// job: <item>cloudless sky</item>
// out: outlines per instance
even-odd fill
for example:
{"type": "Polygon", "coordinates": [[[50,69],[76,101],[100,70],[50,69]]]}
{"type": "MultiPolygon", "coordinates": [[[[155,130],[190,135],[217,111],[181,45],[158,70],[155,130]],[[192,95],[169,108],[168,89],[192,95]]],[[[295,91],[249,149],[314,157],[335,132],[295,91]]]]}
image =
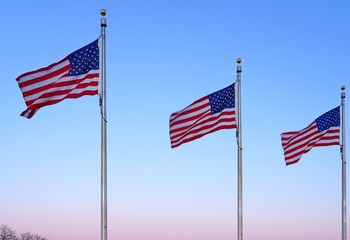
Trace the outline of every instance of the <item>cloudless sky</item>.
{"type": "Polygon", "coordinates": [[[100,34],[100,9],[107,9],[107,79],[108,197],[108,240],[229,240],[237,238],[237,149],[234,129],[219,131],[174,149],[170,148],[168,120],[171,113],[185,107],[197,99],[227,86],[236,80],[236,58],[242,58],[243,212],[243,239],[248,240],[332,240],[341,238],[341,160],[338,146],[315,148],[303,156],[299,163],[286,167],[280,140],[281,132],[302,129],[323,113],[339,105],[342,84],[349,88],[350,50],[350,3],[344,0],[326,1],[313,0],[277,1],[192,0],[68,1],[27,1],[14,0],[1,2],[0,26],[2,30],[1,128],[0,149],[0,224],[7,224],[19,233],[27,231],[39,234],[53,240],[91,240],[100,238],[100,116],[97,96],[88,96],[41,108],[31,120],[18,116],[26,107],[15,79],[20,74],[47,66],[98,38],[100,34]]]}

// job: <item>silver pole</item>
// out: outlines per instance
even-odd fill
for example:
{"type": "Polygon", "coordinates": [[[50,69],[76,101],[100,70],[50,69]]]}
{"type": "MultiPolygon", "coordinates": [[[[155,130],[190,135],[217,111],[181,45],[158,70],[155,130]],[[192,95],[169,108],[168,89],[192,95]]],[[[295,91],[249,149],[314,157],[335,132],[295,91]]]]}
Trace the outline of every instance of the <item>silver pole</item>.
{"type": "Polygon", "coordinates": [[[106,15],[106,12],[103,8],[101,11],[102,18],[101,19],[101,62],[102,60],[101,67],[101,96],[100,100],[101,108],[101,240],[107,240],[107,138],[106,127],[107,129],[106,122],[106,36],[105,29],[107,26],[106,20],[104,16],[106,15]]]}
{"type": "Polygon", "coordinates": [[[341,94],[342,117],[342,144],[341,148],[342,164],[342,240],[346,240],[347,238],[347,227],[346,206],[346,148],[345,121],[345,100],[346,96],[345,91],[345,86],[342,86],[341,89],[343,91],[341,94]]]}
{"type": "MultiPolygon", "coordinates": [[[[238,149],[238,231],[237,229],[238,235],[238,240],[242,240],[243,238],[243,221],[242,200],[242,131],[241,126],[242,128],[241,119],[241,77],[242,67],[238,64],[237,69],[237,79],[236,83],[237,91],[237,115],[236,113],[237,119],[237,128],[236,133],[238,149]]],[[[242,59],[238,58],[236,63],[240,64],[242,59]]]]}

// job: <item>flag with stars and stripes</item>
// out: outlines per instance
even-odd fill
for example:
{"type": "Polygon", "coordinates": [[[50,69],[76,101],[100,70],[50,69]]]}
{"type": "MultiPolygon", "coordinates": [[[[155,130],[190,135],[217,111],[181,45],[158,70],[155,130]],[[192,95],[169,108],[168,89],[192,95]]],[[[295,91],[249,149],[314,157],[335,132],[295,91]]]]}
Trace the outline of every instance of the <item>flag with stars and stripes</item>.
{"type": "Polygon", "coordinates": [[[170,119],[170,133],[171,147],[174,148],[179,146],[184,143],[200,138],[205,135],[222,129],[228,129],[237,128],[236,121],[235,96],[235,84],[231,84],[231,85],[223,89],[201,98],[191,104],[182,110],[171,114],[170,119]]]}
{"type": "Polygon", "coordinates": [[[282,145],[284,152],[285,161],[287,165],[293,164],[298,162],[303,154],[308,152],[314,147],[337,145],[340,145],[340,106],[339,106],[325,113],[319,117],[313,122],[301,131],[295,131],[282,133],[281,136],[282,145]]]}
{"type": "Polygon", "coordinates": [[[98,40],[95,41],[72,53],[60,61],[52,64],[50,66],[22,74],[16,80],[23,95],[23,97],[27,106],[27,109],[21,113],[21,116],[29,118],[29,119],[42,107],[55,104],[65,99],[72,98],[78,98],[85,95],[93,95],[98,94],[99,76],[99,49],[98,40]]]}

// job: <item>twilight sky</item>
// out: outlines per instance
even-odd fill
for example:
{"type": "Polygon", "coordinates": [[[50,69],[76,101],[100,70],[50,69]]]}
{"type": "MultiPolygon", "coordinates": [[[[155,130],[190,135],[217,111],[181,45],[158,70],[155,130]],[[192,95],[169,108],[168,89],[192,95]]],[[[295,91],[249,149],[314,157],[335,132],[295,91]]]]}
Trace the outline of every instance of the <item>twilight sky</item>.
{"type": "Polygon", "coordinates": [[[174,149],[170,148],[168,120],[171,113],[181,109],[203,96],[228,86],[236,79],[236,58],[242,58],[243,192],[243,240],[332,240],[341,238],[341,160],[338,146],[315,148],[303,156],[299,163],[285,167],[280,139],[281,132],[302,129],[322,114],[340,104],[340,86],[350,87],[348,74],[350,67],[350,3],[344,0],[326,1],[276,1],[192,0],[68,1],[14,0],[1,2],[0,24],[3,34],[1,97],[2,121],[0,144],[0,190],[0,224],[8,225],[19,232],[31,231],[53,240],[94,240],[100,238],[100,118],[97,96],[88,96],[40,109],[31,120],[18,116],[26,107],[15,79],[20,74],[47,66],[98,38],[100,34],[100,9],[107,9],[107,87],[108,175],[108,240],[231,240],[237,238],[237,149],[234,129],[219,131],[174,149]]]}

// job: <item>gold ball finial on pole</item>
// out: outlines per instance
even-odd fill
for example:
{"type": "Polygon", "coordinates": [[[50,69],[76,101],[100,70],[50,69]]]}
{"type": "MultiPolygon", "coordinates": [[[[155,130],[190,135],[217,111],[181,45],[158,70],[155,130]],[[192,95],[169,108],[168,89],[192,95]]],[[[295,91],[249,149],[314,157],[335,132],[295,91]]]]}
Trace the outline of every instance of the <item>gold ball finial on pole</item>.
{"type": "Polygon", "coordinates": [[[101,27],[105,28],[106,26],[107,28],[107,23],[105,18],[106,12],[106,10],[105,9],[101,9],[100,14],[101,12],[102,17],[101,18],[101,27]]]}
{"type": "Polygon", "coordinates": [[[237,60],[236,60],[238,65],[237,66],[237,73],[241,73],[242,72],[242,68],[240,64],[241,64],[241,58],[237,58],[237,60]]]}

